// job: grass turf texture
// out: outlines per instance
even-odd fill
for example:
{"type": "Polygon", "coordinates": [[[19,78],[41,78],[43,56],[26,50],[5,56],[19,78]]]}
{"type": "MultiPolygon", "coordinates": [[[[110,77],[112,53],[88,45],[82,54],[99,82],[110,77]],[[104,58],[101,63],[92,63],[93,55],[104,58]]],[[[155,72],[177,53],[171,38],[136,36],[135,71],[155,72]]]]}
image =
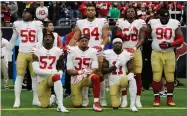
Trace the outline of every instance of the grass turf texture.
{"type": "Polygon", "coordinates": [[[71,99],[72,98],[65,98],[64,101],[64,105],[69,109],[70,113],[62,113],[56,112],[56,106],[52,106],[51,108],[45,109],[39,108],[31,105],[32,103],[32,92],[24,91],[22,91],[21,98],[21,107],[19,108],[12,108],[14,101],[14,92],[12,91],[2,91],[1,94],[1,101],[2,107],[1,112],[2,116],[53,116],[102,116],[185,116],[187,113],[187,106],[186,108],[187,103],[187,99],[186,95],[187,95],[186,83],[186,79],[180,79],[178,80],[182,83],[186,85],[181,87],[176,87],[174,93],[174,100],[176,104],[176,107],[168,107],[166,103],[166,97],[162,97],[161,100],[161,106],[159,107],[152,107],[153,101],[153,94],[152,90],[142,92],[142,100],[143,108],[139,108],[139,112],[133,113],[135,112],[130,112],[129,108],[123,108],[118,110],[114,110],[110,108],[111,105],[110,100],[109,92],[106,93],[106,97],[107,101],[109,107],[104,108],[103,107],[103,112],[99,113],[96,112],[92,110],[92,106],[93,100],[91,96],[90,98],[90,104],[88,108],[82,108],[76,109],[72,108],[71,99]]]}

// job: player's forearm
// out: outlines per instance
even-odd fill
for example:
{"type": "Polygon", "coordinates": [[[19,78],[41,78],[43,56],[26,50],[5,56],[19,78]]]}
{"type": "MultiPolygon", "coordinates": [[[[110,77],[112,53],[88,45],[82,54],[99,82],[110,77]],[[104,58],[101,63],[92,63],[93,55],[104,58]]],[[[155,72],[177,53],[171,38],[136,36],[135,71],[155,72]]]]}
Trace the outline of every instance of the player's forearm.
{"type": "Polygon", "coordinates": [[[13,33],[12,37],[9,42],[7,46],[7,50],[9,51],[13,51],[11,50],[15,47],[16,41],[18,37],[18,32],[17,34],[16,30],[13,30],[13,33]]]}
{"type": "Polygon", "coordinates": [[[108,68],[102,68],[102,74],[108,74],[116,70],[117,69],[116,66],[112,66],[108,68]]]}
{"type": "Polygon", "coordinates": [[[128,73],[134,73],[133,64],[131,59],[127,64],[128,73]]]}
{"type": "Polygon", "coordinates": [[[75,46],[78,41],[80,37],[81,33],[80,31],[76,31],[74,34],[72,39],[70,40],[69,45],[70,46],[75,46]]]}
{"type": "Polygon", "coordinates": [[[43,39],[43,36],[42,29],[38,31],[37,38],[38,42],[42,43],[43,39]]]}
{"type": "Polygon", "coordinates": [[[180,46],[184,41],[184,39],[183,35],[179,35],[177,36],[175,41],[171,43],[171,46],[174,47],[180,46]]]}
{"type": "Polygon", "coordinates": [[[32,63],[33,70],[36,74],[41,75],[48,75],[52,74],[52,71],[46,70],[44,70],[40,69],[39,64],[39,62],[35,61],[32,63]]]}
{"type": "Polygon", "coordinates": [[[144,38],[140,38],[140,39],[137,44],[136,46],[137,50],[144,42],[144,38]]]}
{"type": "Polygon", "coordinates": [[[75,46],[77,42],[78,41],[74,38],[72,38],[69,43],[69,46],[75,46]]]}
{"type": "Polygon", "coordinates": [[[106,34],[104,35],[103,36],[103,41],[102,43],[105,47],[109,42],[109,37],[108,32],[106,36],[106,34]]]}
{"type": "Polygon", "coordinates": [[[74,76],[78,75],[78,71],[73,69],[71,69],[67,70],[67,71],[70,76],[74,76]]]}
{"type": "Polygon", "coordinates": [[[145,36],[144,33],[145,35],[145,30],[146,29],[142,28],[140,30],[139,40],[136,46],[137,49],[143,44],[145,36]]]}

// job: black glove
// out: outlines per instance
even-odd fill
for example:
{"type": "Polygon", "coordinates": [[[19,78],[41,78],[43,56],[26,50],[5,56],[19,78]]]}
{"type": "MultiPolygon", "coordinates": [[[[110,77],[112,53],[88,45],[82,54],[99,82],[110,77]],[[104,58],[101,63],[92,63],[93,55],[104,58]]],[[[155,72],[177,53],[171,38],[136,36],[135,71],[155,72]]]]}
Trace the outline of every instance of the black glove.
{"type": "Polygon", "coordinates": [[[165,42],[160,43],[159,45],[161,49],[166,49],[170,47],[171,47],[171,43],[167,42],[163,41],[165,42]]]}

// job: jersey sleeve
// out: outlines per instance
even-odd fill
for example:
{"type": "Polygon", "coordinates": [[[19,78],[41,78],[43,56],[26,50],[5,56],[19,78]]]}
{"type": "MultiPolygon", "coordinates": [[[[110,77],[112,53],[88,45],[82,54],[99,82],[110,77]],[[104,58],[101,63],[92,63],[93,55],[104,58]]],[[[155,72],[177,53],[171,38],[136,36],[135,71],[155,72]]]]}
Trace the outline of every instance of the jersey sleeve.
{"type": "Polygon", "coordinates": [[[102,54],[102,58],[103,57],[107,60],[108,60],[111,54],[111,51],[109,50],[104,50],[102,54]]]}
{"type": "Polygon", "coordinates": [[[32,49],[34,53],[34,56],[35,54],[38,58],[40,53],[39,54],[39,50],[40,48],[35,46],[35,47],[32,48],[32,49]]]}
{"type": "Polygon", "coordinates": [[[63,49],[59,49],[61,48],[56,47],[57,51],[56,55],[57,54],[56,56],[59,57],[64,54],[63,49]]]}
{"type": "Polygon", "coordinates": [[[12,25],[13,30],[19,31],[18,30],[19,26],[18,28],[19,22],[20,21],[16,21],[13,23],[13,27],[12,25]]]}
{"type": "Polygon", "coordinates": [[[126,51],[122,51],[124,52],[120,55],[121,59],[125,59],[127,63],[130,59],[132,59],[133,56],[132,53],[126,51]]]}
{"type": "Polygon", "coordinates": [[[174,23],[172,23],[173,25],[176,29],[181,26],[181,23],[177,20],[175,19],[174,18],[172,22],[174,23]]]}
{"type": "Polygon", "coordinates": [[[148,21],[148,24],[151,25],[153,21],[153,19],[152,19],[148,21]]]}
{"type": "Polygon", "coordinates": [[[38,42],[41,42],[42,44],[43,36],[43,31],[42,33],[43,27],[43,23],[40,21],[36,21],[37,29],[38,29],[37,32],[37,38],[38,42]]]}
{"type": "Polygon", "coordinates": [[[72,69],[74,69],[73,62],[73,53],[69,53],[67,56],[67,70],[72,69]]]}
{"type": "Polygon", "coordinates": [[[80,29],[81,24],[82,20],[77,20],[76,23],[76,27],[80,29]]]}
{"type": "Polygon", "coordinates": [[[109,25],[107,19],[105,18],[101,18],[101,22],[103,23],[103,26],[106,25],[108,26],[109,25]]]}
{"type": "Polygon", "coordinates": [[[146,22],[144,20],[140,19],[139,18],[140,23],[140,27],[142,27],[146,26],[146,22]]]}

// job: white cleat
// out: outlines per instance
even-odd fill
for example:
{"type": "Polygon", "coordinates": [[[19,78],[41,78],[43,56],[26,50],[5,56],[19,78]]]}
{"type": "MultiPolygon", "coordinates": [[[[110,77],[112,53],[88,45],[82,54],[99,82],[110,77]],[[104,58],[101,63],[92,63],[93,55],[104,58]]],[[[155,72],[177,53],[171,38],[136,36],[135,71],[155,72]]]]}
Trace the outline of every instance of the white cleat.
{"type": "Polygon", "coordinates": [[[37,106],[41,106],[40,101],[38,100],[33,100],[32,105],[37,106]]]}
{"type": "Polygon", "coordinates": [[[13,107],[14,108],[19,108],[20,106],[20,100],[15,100],[13,107]]]}
{"type": "Polygon", "coordinates": [[[102,107],[106,107],[107,105],[107,103],[105,99],[101,99],[100,102],[100,104],[102,107]]]}
{"type": "Polygon", "coordinates": [[[83,99],[82,107],[83,105],[83,107],[87,107],[89,104],[89,99],[83,99]]]}
{"type": "Polygon", "coordinates": [[[130,111],[134,112],[138,112],[138,109],[134,106],[130,106],[130,111]]]}
{"type": "Polygon", "coordinates": [[[136,99],[135,104],[137,108],[142,108],[142,105],[140,101],[140,96],[136,96],[136,99]]]}
{"type": "Polygon", "coordinates": [[[55,95],[51,95],[50,100],[50,107],[51,105],[56,103],[56,99],[55,95]]]}
{"type": "Polygon", "coordinates": [[[58,112],[62,112],[66,113],[70,112],[63,106],[58,106],[57,109],[58,112]]]}
{"type": "Polygon", "coordinates": [[[142,108],[142,106],[141,102],[136,100],[136,102],[135,103],[137,108],[142,108]]]}
{"type": "Polygon", "coordinates": [[[102,112],[101,106],[100,108],[98,101],[97,103],[96,101],[93,105],[93,110],[95,110],[97,112],[102,112]]]}
{"type": "Polygon", "coordinates": [[[127,107],[128,105],[127,98],[125,97],[126,98],[122,97],[122,99],[120,107],[123,108],[127,107]]]}

